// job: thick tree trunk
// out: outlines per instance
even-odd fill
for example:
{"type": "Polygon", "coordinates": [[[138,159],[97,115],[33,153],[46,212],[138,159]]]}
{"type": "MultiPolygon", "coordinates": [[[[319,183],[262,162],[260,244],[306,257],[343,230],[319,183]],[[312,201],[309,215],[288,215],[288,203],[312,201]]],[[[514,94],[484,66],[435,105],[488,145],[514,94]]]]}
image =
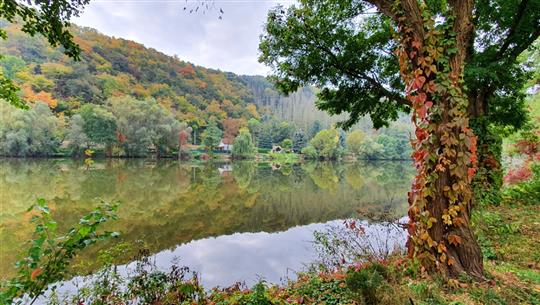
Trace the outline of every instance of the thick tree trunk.
{"type": "MultiPolygon", "coordinates": [[[[416,138],[413,142],[413,157],[417,169],[417,173],[409,198],[409,254],[419,259],[425,267],[436,269],[450,277],[455,277],[465,272],[475,279],[483,279],[483,262],[482,253],[471,228],[471,210],[474,196],[472,188],[472,179],[476,171],[477,155],[476,137],[469,126],[468,102],[461,79],[465,60],[472,36],[473,30],[472,18],[473,0],[449,0],[453,15],[452,28],[445,30],[435,30],[434,25],[435,16],[425,17],[429,13],[414,0],[401,0],[401,8],[393,11],[391,16],[400,26],[399,33],[401,45],[398,51],[402,76],[406,85],[407,97],[412,104],[416,138]]],[[[384,0],[373,1],[382,12],[389,2],[384,0]]]]}

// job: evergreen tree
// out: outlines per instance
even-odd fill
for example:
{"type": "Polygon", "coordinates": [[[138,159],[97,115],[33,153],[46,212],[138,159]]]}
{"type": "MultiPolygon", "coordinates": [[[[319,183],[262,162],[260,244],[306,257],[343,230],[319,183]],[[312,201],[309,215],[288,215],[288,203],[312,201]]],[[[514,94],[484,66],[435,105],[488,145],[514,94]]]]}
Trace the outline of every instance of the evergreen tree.
{"type": "Polygon", "coordinates": [[[293,140],[292,138],[293,144],[293,151],[297,153],[301,152],[304,147],[306,147],[306,143],[307,141],[306,136],[303,130],[302,129],[298,129],[293,135],[293,140]]]}
{"type": "Polygon", "coordinates": [[[322,130],[322,127],[320,121],[316,120],[316,122],[315,120],[310,128],[308,135],[308,139],[312,139],[318,133],[322,130]]]}
{"type": "Polygon", "coordinates": [[[215,121],[210,121],[206,129],[202,135],[202,142],[205,147],[206,150],[212,153],[218,146],[221,141],[223,133],[219,127],[217,125],[215,121]]]}

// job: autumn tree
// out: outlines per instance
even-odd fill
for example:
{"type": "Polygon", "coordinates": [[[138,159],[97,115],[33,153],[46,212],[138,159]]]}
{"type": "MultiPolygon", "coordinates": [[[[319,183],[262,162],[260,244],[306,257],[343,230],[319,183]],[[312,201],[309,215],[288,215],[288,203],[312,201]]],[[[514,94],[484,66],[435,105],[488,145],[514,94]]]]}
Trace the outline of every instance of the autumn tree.
{"type": "MultiPolygon", "coordinates": [[[[260,46],[262,54],[260,60],[273,68],[273,81],[282,92],[290,93],[305,85],[315,85],[321,88],[319,107],[333,114],[349,113],[350,117],[343,126],[351,126],[365,115],[369,115],[375,127],[385,126],[402,111],[410,112],[416,129],[413,156],[417,172],[409,198],[409,254],[421,260],[424,266],[451,276],[465,272],[477,279],[483,278],[482,254],[470,227],[470,216],[473,197],[472,182],[479,164],[490,158],[489,132],[494,125],[520,127],[524,121],[523,96],[520,91],[527,74],[516,60],[517,56],[534,42],[540,33],[539,19],[540,0],[500,1],[453,0],[448,1],[386,0],[326,0],[320,1],[304,0],[287,8],[278,6],[270,12],[260,46]],[[472,126],[481,137],[479,147],[472,126]]],[[[492,162],[494,172],[500,168],[497,162],[492,162]]]]}
{"type": "Polygon", "coordinates": [[[191,135],[193,131],[193,128],[189,126],[189,125],[185,123],[181,123],[179,126],[180,131],[178,137],[179,137],[178,144],[178,156],[179,160],[185,159],[189,159],[189,155],[188,144],[190,143],[191,135]]]}
{"type": "MultiPolygon", "coordinates": [[[[68,30],[70,23],[70,19],[79,15],[84,7],[91,0],[66,0],[44,1],[31,0],[27,1],[4,0],[0,2],[0,17],[5,19],[9,22],[14,22],[20,18],[23,25],[22,30],[26,33],[32,36],[39,34],[43,35],[52,46],[62,45],[65,54],[76,60],[79,59],[80,51],[80,47],[74,42],[72,34],[68,30]]],[[[25,104],[20,99],[17,95],[18,88],[0,69],[0,97],[15,106],[25,108],[25,104]]],[[[0,39],[7,39],[7,33],[4,29],[0,29],[0,39]]]]}

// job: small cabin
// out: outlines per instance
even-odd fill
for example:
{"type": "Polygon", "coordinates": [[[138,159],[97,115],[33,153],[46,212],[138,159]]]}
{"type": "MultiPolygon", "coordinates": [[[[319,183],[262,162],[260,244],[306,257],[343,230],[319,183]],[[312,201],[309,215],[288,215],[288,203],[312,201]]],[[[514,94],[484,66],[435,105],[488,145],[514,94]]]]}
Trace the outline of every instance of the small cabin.
{"type": "Polygon", "coordinates": [[[225,151],[231,151],[233,147],[234,146],[224,139],[222,139],[219,144],[218,146],[218,150],[225,151]]]}
{"type": "Polygon", "coordinates": [[[274,153],[281,153],[283,152],[283,148],[281,146],[277,145],[273,145],[272,148],[271,152],[274,153]]]}

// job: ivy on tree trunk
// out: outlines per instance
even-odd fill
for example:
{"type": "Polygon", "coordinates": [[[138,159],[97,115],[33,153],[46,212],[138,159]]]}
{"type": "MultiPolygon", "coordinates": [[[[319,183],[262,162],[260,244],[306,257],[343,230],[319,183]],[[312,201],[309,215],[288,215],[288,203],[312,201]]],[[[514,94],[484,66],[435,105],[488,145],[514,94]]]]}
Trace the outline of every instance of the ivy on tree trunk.
{"type": "Polygon", "coordinates": [[[464,272],[477,279],[483,278],[483,263],[482,254],[471,228],[470,218],[473,199],[472,181],[477,169],[477,139],[469,125],[468,100],[465,93],[466,87],[462,79],[467,51],[473,32],[472,16],[473,0],[451,0],[446,14],[436,23],[436,16],[432,16],[426,5],[415,0],[399,0],[393,3],[374,0],[374,4],[398,24],[396,39],[401,43],[395,53],[399,56],[400,73],[405,84],[406,97],[411,102],[413,110],[412,118],[416,136],[412,143],[414,151],[413,157],[417,172],[409,197],[409,231],[408,251],[410,256],[419,259],[424,267],[438,270],[449,276],[456,276],[464,272]]]}

